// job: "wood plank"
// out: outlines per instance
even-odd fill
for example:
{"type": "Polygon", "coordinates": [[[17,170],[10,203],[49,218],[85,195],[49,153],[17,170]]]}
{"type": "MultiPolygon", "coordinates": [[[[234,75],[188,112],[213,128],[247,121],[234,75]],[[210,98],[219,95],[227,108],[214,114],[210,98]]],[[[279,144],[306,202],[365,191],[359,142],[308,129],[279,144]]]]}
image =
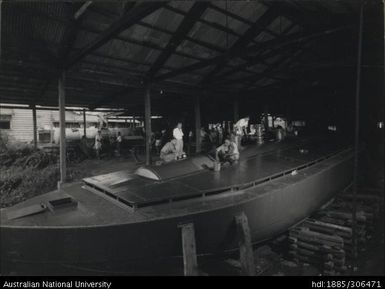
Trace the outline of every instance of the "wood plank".
{"type": "Polygon", "coordinates": [[[250,229],[248,223],[248,219],[244,212],[243,212],[235,217],[237,232],[238,241],[240,254],[240,259],[242,270],[245,275],[251,276],[255,276],[255,269],[253,253],[251,240],[250,229]]]}
{"type": "Polygon", "coordinates": [[[188,223],[186,224],[182,224],[178,226],[181,230],[182,240],[183,260],[184,262],[184,276],[198,276],[198,267],[196,251],[195,232],[193,223],[188,223]]]}

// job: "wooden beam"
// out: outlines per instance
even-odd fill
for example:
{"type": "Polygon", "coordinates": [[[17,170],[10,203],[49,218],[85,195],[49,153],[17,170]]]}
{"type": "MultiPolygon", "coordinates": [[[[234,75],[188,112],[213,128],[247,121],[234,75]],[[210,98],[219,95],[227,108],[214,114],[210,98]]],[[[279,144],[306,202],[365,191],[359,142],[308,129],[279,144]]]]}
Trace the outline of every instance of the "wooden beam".
{"type": "Polygon", "coordinates": [[[193,223],[188,223],[177,226],[181,228],[182,242],[183,260],[184,264],[184,276],[198,276],[198,267],[196,251],[195,232],[193,223]]]}
{"type": "Polygon", "coordinates": [[[226,55],[225,59],[217,64],[213,70],[212,70],[203,78],[201,83],[204,85],[211,81],[214,75],[223,69],[227,61],[234,57],[241,56],[242,52],[245,48],[255,37],[265,29],[260,27],[265,27],[275,19],[277,12],[273,7],[271,7],[249,27],[246,31],[232,46],[229,50],[225,53],[226,55]]]}
{"type": "Polygon", "coordinates": [[[81,7],[76,11],[74,15],[74,19],[78,19],[83,15],[90,5],[92,5],[93,1],[85,1],[87,2],[83,3],[81,7]]]}
{"type": "Polygon", "coordinates": [[[204,13],[208,6],[208,2],[195,2],[194,4],[182,21],[181,23],[171,38],[164,50],[155,61],[150,69],[147,74],[147,78],[150,79],[154,76],[177,48],[191,29],[195,24],[197,19],[204,13]]]}
{"type": "Polygon", "coordinates": [[[239,246],[240,256],[241,267],[244,274],[250,276],[255,276],[255,269],[253,253],[251,239],[250,230],[247,217],[243,211],[242,213],[236,216],[235,217],[237,232],[238,242],[239,246]]]}
{"type": "MultiPolygon", "coordinates": [[[[203,19],[198,19],[197,21],[209,26],[226,33],[233,35],[237,37],[241,37],[241,34],[240,34],[233,30],[227,27],[222,25],[215,22],[211,22],[207,20],[203,19]]],[[[187,15],[187,12],[184,11],[180,9],[167,5],[165,5],[164,8],[181,15],[187,15]]]]}
{"type": "MultiPolygon", "coordinates": [[[[85,12],[89,6],[94,2],[90,1],[87,1],[73,14],[73,19],[65,30],[62,43],[58,53],[59,57],[60,66],[64,65],[76,39],[77,34],[79,25],[85,12]]],[[[41,92],[37,96],[36,102],[39,102],[44,96],[51,81],[59,76],[55,74],[45,80],[42,85],[41,92]]]]}
{"type": "MultiPolygon", "coordinates": [[[[192,37],[186,35],[184,38],[187,40],[197,44],[215,51],[221,52],[225,51],[220,47],[215,45],[209,42],[203,41],[199,39],[196,39],[192,37]]],[[[138,25],[157,31],[170,35],[174,35],[174,31],[153,25],[142,21],[138,21],[137,25],[138,25]]],[[[116,16],[115,14],[113,15],[102,12],[101,11],[97,9],[93,9],[93,11],[102,15],[109,18],[115,18],[116,16]]],[[[182,14],[185,15],[187,14],[182,14]]]]}
{"type": "Polygon", "coordinates": [[[59,190],[66,181],[66,136],[65,131],[66,127],[65,120],[66,122],[65,115],[65,72],[62,72],[62,73],[59,78],[58,83],[58,87],[59,109],[59,116],[60,138],[60,180],[58,183],[58,188],[59,190]]]}
{"type": "MultiPolygon", "coordinates": [[[[352,25],[346,25],[341,27],[330,29],[323,31],[309,34],[304,36],[301,32],[297,34],[288,36],[285,40],[278,41],[274,40],[266,42],[266,44],[261,44],[249,46],[244,48],[240,50],[238,54],[246,55],[250,53],[255,53],[255,51],[263,47],[264,49],[275,47],[279,47],[299,42],[313,38],[329,35],[336,33],[342,32],[352,28],[352,25]]],[[[155,81],[165,80],[179,75],[188,73],[192,71],[204,68],[211,65],[215,65],[223,61],[226,61],[227,53],[222,55],[218,56],[195,63],[175,70],[167,73],[162,74],[154,78],[155,81]]]]}
{"type": "Polygon", "coordinates": [[[150,165],[151,163],[151,135],[152,131],[151,124],[151,88],[149,84],[146,84],[145,89],[144,101],[145,111],[145,138],[146,158],[146,165],[150,165]]]}
{"type": "Polygon", "coordinates": [[[131,9],[96,38],[87,45],[79,52],[73,57],[65,64],[65,68],[67,69],[74,65],[91,52],[102,46],[115,36],[119,34],[133,25],[143,18],[161,8],[165,3],[160,1],[158,2],[145,2],[138,5],[131,9]]]}
{"type": "Polygon", "coordinates": [[[37,146],[37,120],[36,111],[36,107],[33,103],[33,105],[31,105],[32,113],[33,132],[33,141],[34,147],[36,150],[37,146]]]}
{"type": "Polygon", "coordinates": [[[86,120],[86,111],[87,110],[83,109],[83,126],[84,126],[83,130],[83,134],[86,138],[87,133],[86,135],[86,132],[87,125],[86,120]]]}
{"type": "Polygon", "coordinates": [[[2,21],[3,15],[2,17],[3,13],[3,0],[0,0],[0,59],[2,55],[2,30],[3,32],[2,28],[3,24],[2,26],[3,19],[2,21]]]}
{"type": "MultiPolygon", "coordinates": [[[[147,40],[140,40],[132,38],[133,37],[123,36],[125,37],[118,35],[114,37],[114,38],[126,43],[133,44],[161,51],[164,51],[164,48],[158,44],[147,40]]],[[[189,59],[201,60],[205,58],[199,57],[179,51],[174,51],[174,54],[184,57],[191,58],[189,59]]],[[[99,30],[95,29],[95,27],[91,27],[83,25],[81,28],[87,32],[92,33],[99,33],[99,30]]]]}
{"type": "Polygon", "coordinates": [[[354,156],[353,179],[353,201],[352,216],[353,244],[353,257],[355,265],[356,265],[358,254],[358,248],[357,219],[356,215],[357,211],[357,191],[358,185],[359,163],[360,139],[360,104],[361,82],[361,74],[362,52],[363,25],[364,17],[364,1],[361,1],[360,6],[360,11],[358,21],[359,25],[357,47],[357,69],[356,73],[355,94],[355,125],[354,148],[354,156]]]}
{"type": "Polygon", "coordinates": [[[200,153],[201,151],[201,111],[200,104],[201,106],[200,100],[200,96],[198,93],[195,98],[194,106],[195,118],[195,131],[196,149],[196,153],[200,153]]]}
{"type": "Polygon", "coordinates": [[[233,107],[233,118],[235,124],[239,119],[239,102],[237,98],[234,98],[233,107]]]}

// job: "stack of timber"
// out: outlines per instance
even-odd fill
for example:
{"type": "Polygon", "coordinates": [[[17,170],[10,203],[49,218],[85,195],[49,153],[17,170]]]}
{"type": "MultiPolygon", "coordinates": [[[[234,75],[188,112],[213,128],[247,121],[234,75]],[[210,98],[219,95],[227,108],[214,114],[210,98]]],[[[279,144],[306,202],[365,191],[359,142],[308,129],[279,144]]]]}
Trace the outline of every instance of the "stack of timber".
{"type": "MultiPolygon", "coordinates": [[[[383,207],[383,197],[376,195],[367,193],[363,194],[357,194],[356,229],[358,249],[363,249],[366,242],[371,238],[374,231],[376,222],[382,213],[383,207]]],[[[353,221],[353,195],[350,193],[343,193],[329,206],[327,208],[316,213],[316,218],[320,221],[348,228],[352,231],[353,221]]],[[[344,239],[345,250],[347,254],[347,257],[352,257],[352,234],[350,237],[346,235],[344,239]]]]}
{"type": "MultiPolygon", "coordinates": [[[[333,203],[316,213],[313,218],[309,218],[289,232],[290,252],[295,262],[309,263],[315,265],[322,271],[324,275],[336,275],[343,274],[347,269],[346,260],[353,258],[353,195],[349,192],[345,192],[338,197],[333,203]]],[[[376,220],[382,215],[384,200],[382,194],[365,191],[366,192],[357,194],[356,231],[358,249],[363,250],[368,239],[370,239],[375,229],[376,220]]]]}
{"type": "MultiPolygon", "coordinates": [[[[314,265],[321,270],[324,275],[339,275],[345,272],[347,268],[345,264],[345,259],[344,242],[343,238],[335,234],[325,233],[318,232],[308,227],[305,223],[289,231],[289,237],[290,247],[289,253],[296,263],[306,263],[314,265]]],[[[315,224],[312,221],[308,224],[315,224]]],[[[320,224],[315,225],[320,227],[320,224]]]]}

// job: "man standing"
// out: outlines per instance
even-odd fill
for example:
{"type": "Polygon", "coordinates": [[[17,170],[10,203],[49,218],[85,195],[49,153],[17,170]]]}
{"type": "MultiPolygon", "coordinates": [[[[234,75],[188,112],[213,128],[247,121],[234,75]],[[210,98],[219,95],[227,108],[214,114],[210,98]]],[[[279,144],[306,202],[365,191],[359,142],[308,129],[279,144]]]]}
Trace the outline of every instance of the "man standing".
{"type": "Polygon", "coordinates": [[[241,148],[242,150],[241,144],[241,140],[242,138],[246,133],[249,122],[249,117],[246,117],[239,120],[238,120],[236,124],[234,124],[234,130],[236,138],[235,143],[236,141],[237,146],[241,148]]]}
{"type": "Polygon", "coordinates": [[[183,151],[183,137],[184,135],[182,129],[182,123],[180,122],[176,125],[178,126],[174,128],[173,132],[173,136],[176,140],[176,147],[177,159],[181,159],[181,158],[185,157],[185,153],[183,151]]]}
{"type": "Polygon", "coordinates": [[[97,158],[100,159],[100,154],[102,147],[102,139],[101,132],[99,129],[95,137],[95,143],[94,147],[95,149],[97,158]]]}
{"type": "Polygon", "coordinates": [[[122,137],[120,132],[119,131],[117,137],[116,141],[116,145],[118,157],[119,156],[121,155],[121,149],[122,137]]]}

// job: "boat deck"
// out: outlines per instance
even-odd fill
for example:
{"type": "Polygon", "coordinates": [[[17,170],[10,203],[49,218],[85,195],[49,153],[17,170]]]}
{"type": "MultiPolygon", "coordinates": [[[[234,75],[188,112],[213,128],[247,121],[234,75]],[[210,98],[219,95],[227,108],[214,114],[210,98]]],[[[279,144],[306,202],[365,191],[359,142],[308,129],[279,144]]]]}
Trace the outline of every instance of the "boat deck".
{"type": "MultiPolygon", "coordinates": [[[[259,151],[254,147],[255,151],[253,156],[250,156],[250,148],[246,154],[249,158],[241,160],[238,164],[224,168],[218,172],[206,169],[197,171],[181,177],[167,179],[163,181],[158,181],[136,176],[123,171],[91,178],[84,179],[84,182],[89,186],[108,195],[133,208],[144,207],[161,203],[166,203],[216,194],[231,190],[238,190],[247,188],[290,173],[294,170],[299,170],[307,167],[334,155],[344,149],[343,145],[335,143],[330,143],[319,145],[319,142],[309,142],[295,145],[286,143],[276,145],[274,150],[266,150],[269,144],[263,149],[259,151]],[[300,151],[305,148],[305,152],[300,151]]],[[[184,160],[183,162],[187,162],[190,160],[184,160]]]]}

